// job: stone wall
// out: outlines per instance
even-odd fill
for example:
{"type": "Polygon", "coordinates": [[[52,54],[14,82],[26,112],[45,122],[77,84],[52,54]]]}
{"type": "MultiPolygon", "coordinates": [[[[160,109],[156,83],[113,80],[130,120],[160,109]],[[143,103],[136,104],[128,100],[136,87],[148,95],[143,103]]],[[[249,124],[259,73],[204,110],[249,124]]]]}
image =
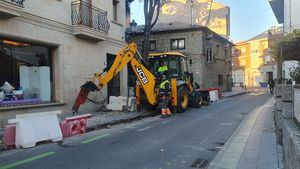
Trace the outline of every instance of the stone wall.
{"type": "Polygon", "coordinates": [[[283,161],[285,169],[294,169],[299,168],[300,164],[300,127],[299,122],[296,117],[297,108],[299,105],[298,101],[300,96],[298,95],[299,89],[297,86],[293,87],[292,85],[276,85],[275,100],[275,114],[276,134],[278,143],[282,145],[283,151],[283,161]]]}

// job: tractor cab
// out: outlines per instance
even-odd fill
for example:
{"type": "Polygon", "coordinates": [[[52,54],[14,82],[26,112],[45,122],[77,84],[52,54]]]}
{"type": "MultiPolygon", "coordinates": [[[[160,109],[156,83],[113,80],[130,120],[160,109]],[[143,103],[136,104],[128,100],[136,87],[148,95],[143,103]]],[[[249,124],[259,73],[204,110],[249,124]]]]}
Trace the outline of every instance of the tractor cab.
{"type": "Polygon", "coordinates": [[[170,78],[174,76],[177,76],[177,79],[184,80],[185,78],[185,73],[188,72],[186,60],[186,58],[183,54],[176,52],[165,52],[167,53],[162,53],[150,54],[148,58],[148,65],[151,72],[155,75],[157,75],[160,61],[163,61],[165,66],[167,66],[168,70],[167,77],[170,78]]]}

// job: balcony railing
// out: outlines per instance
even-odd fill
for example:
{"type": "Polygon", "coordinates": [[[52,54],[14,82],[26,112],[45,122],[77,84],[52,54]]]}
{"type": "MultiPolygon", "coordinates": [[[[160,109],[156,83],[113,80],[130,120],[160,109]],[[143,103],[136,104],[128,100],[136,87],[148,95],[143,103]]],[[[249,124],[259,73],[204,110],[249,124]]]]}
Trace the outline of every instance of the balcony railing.
{"type": "Polygon", "coordinates": [[[26,0],[0,0],[2,1],[16,5],[20,7],[24,7],[23,4],[25,1],[26,0]]]}
{"type": "Polygon", "coordinates": [[[107,33],[110,27],[109,23],[107,19],[107,12],[93,6],[85,2],[79,1],[75,1],[77,2],[72,2],[71,7],[71,12],[72,25],[84,25],[93,29],[99,31],[106,33],[107,33]]]}

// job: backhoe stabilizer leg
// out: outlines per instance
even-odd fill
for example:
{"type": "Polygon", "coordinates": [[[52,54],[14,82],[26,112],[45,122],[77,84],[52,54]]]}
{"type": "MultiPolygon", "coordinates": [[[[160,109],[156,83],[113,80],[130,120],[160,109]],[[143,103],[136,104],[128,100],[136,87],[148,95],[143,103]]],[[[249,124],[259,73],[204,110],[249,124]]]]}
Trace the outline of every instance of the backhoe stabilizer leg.
{"type": "Polygon", "coordinates": [[[89,81],[88,82],[81,86],[81,89],[77,97],[72,109],[73,113],[73,114],[78,113],[78,112],[80,105],[84,104],[86,102],[88,94],[92,91],[92,92],[100,90],[98,88],[93,82],[89,81]]]}

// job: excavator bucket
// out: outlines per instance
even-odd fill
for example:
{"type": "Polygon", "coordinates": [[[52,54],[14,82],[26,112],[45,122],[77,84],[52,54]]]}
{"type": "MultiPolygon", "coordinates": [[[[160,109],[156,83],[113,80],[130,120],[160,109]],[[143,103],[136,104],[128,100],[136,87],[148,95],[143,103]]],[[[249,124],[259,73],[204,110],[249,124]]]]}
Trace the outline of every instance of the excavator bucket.
{"type": "Polygon", "coordinates": [[[77,113],[80,106],[80,105],[85,103],[87,99],[88,94],[92,91],[93,92],[97,90],[98,92],[98,88],[92,81],[88,81],[88,82],[81,86],[81,89],[77,97],[72,109],[73,111],[73,113],[77,113]]]}

